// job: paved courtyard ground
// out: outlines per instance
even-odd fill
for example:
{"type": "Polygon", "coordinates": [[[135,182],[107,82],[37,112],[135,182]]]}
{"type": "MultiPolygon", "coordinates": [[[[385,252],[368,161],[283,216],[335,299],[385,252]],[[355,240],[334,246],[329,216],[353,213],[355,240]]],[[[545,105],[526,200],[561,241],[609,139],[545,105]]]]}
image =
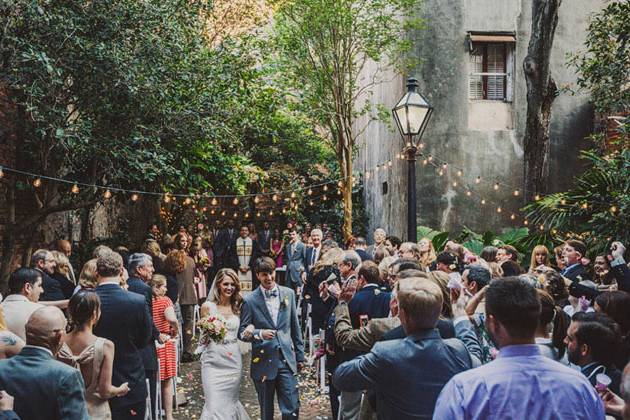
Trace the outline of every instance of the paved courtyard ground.
{"type": "MultiPolygon", "coordinates": [[[[181,381],[178,387],[185,391],[189,402],[184,406],[179,407],[174,414],[175,419],[188,420],[199,419],[201,414],[204,400],[200,372],[200,361],[186,364],[182,364],[181,381]]],[[[300,387],[300,418],[322,420],[332,418],[327,395],[320,395],[317,387],[314,368],[305,368],[300,375],[299,379],[300,387]]],[[[260,412],[254,385],[249,375],[250,352],[243,355],[243,374],[241,386],[240,399],[252,420],[260,418],[260,412]]],[[[276,418],[280,419],[279,411],[276,405],[276,418]]]]}

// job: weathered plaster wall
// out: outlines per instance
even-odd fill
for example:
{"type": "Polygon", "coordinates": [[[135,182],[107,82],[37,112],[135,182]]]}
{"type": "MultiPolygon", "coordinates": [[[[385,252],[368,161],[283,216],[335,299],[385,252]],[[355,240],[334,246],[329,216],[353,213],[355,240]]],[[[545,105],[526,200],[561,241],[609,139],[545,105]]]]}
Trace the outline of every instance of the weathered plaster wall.
{"type": "MultiPolygon", "coordinates": [[[[508,217],[524,203],[505,188],[495,193],[492,186],[496,180],[518,187],[522,185],[523,161],[522,140],[526,115],[526,87],[522,66],[527,50],[531,25],[531,0],[426,0],[423,10],[419,12],[426,19],[427,29],[415,35],[417,52],[423,60],[422,65],[411,74],[420,80],[420,90],[436,109],[423,138],[427,151],[464,169],[464,177],[460,180],[452,170],[442,177],[436,176],[436,170],[418,165],[417,173],[418,203],[418,223],[436,228],[455,230],[465,226],[477,230],[494,229],[515,225],[508,217]],[[468,53],[465,41],[467,31],[507,31],[516,33],[513,102],[504,104],[473,104],[468,99],[468,53]],[[477,199],[467,197],[461,189],[462,182],[474,187],[477,199]],[[481,206],[479,197],[483,197],[496,204],[481,206]],[[478,186],[473,182],[478,175],[487,181],[478,186]],[[500,215],[496,212],[497,203],[504,209],[500,215]],[[458,188],[451,187],[456,179],[458,188]]],[[[406,162],[394,159],[402,147],[402,142],[393,130],[375,121],[360,139],[356,168],[363,171],[391,158],[396,162],[392,169],[366,181],[366,198],[371,228],[382,226],[392,233],[404,237],[406,222],[406,162]],[[382,196],[380,185],[385,178],[389,184],[389,193],[382,196]]],[[[551,129],[550,186],[551,191],[568,187],[580,166],[577,150],[585,145],[584,137],[590,132],[592,124],[592,110],[585,95],[562,92],[554,103],[551,129]]],[[[574,86],[576,78],[574,70],[566,65],[566,55],[581,48],[584,39],[588,16],[602,7],[603,0],[570,0],[562,4],[552,57],[552,73],[559,87],[574,86]]],[[[404,91],[404,77],[399,75],[391,81],[381,84],[375,93],[374,102],[392,108],[404,91]]]]}

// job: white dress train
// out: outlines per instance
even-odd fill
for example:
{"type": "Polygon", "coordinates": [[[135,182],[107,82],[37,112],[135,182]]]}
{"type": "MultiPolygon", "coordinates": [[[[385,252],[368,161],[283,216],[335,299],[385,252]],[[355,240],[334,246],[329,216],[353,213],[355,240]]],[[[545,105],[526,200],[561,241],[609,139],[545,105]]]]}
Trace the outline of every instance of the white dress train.
{"type": "MultiPolygon", "coordinates": [[[[233,315],[225,321],[228,329],[224,344],[219,344],[212,342],[206,346],[201,355],[201,376],[205,400],[200,420],[249,420],[250,418],[239,400],[239,394],[242,372],[242,356],[237,337],[240,320],[237,315],[233,315]]],[[[219,312],[215,303],[207,302],[210,306],[210,314],[224,318],[219,312]]]]}

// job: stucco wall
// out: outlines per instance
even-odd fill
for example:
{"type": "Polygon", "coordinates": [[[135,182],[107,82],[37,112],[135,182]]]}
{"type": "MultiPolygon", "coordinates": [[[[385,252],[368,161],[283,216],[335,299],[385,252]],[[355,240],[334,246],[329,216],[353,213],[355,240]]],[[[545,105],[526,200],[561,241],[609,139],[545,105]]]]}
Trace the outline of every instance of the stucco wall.
{"type": "MultiPolygon", "coordinates": [[[[462,168],[465,174],[460,180],[454,171],[447,170],[444,176],[438,177],[434,168],[419,164],[417,170],[418,208],[418,224],[441,229],[457,230],[464,226],[477,230],[496,229],[517,225],[509,219],[523,205],[522,198],[512,196],[512,189],[504,188],[494,192],[493,185],[496,180],[518,187],[522,186],[523,160],[522,140],[526,115],[526,87],[522,66],[527,50],[531,25],[531,0],[427,0],[420,14],[426,19],[427,29],[414,35],[417,51],[423,60],[422,65],[411,74],[420,80],[420,90],[434,106],[435,111],[423,138],[426,152],[442,158],[462,168]],[[468,100],[468,51],[465,42],[467,31],[513,32],[517,35],[514,56],[514,96],[511,104],[474,104],[468,100]],[[467,197],[460,187],[469,183],[477,196],[467,197]],[[478,185],[473,181],[480,175],[485,181],[478,185]],[[489,200],[485,206],[480,204],[480,196],[489,200]],[[502,206],[502,213],[496,213],[497,204],[502,206]],[[457,180],[458,186],[453,189],[452,182],[457,180]],[[485,115],[488,121],[479,120],[485,115]]],[[[372,229],[381,225],[393,234],[404,236],[406,221],[406,162],[395,159],[403,144],[393,126],[373,122],[358,143],[358,154],[355,167],[362,171],[391,158],[396,162],[392,169],[366,181],[366,200],[372,229]],[[381,195],[381,184],[387,178],[390,193],[381,195]]],[[[554,103],[551,129],[550,186],[551,191],[567,187],[580,167],[577,150],[585,145],[584,137],[591,131],[592,111],[584,94],[573,95],[563,90],[554,103]]],[[[581,48],[584,39],[588,16],[602,7],[603,0],[573,0],[563,2],[552,57],[552,73],[559,87],[574,86],[576,78],[574,70],[566,65],[566,55],[581,48]]],[[[392,108],[404,91],[404,77],[399,75],[378,87],[372,100],[392,108]]]]}

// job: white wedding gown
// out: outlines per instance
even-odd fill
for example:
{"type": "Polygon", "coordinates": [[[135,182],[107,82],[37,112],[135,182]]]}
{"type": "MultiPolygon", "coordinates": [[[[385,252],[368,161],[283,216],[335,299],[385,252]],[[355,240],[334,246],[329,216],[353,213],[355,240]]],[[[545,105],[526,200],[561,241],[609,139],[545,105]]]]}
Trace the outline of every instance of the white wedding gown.
{"type": "MultiPolygon", "coordinates": [[[[212,342],[204,348],[201,358],[201,375],[205,399],[201,420],[246,420],[250,419],[239,399],[239,394],[242,372],[242,356],[237,337],[240,320],[238,316],[232,315],[226,322],[228,329],[224,344],[219,344],[212,342]]],[[[215,304],[208,302],[210,306],[210,313],[225,318],[219,313],[215,304]]]]}

